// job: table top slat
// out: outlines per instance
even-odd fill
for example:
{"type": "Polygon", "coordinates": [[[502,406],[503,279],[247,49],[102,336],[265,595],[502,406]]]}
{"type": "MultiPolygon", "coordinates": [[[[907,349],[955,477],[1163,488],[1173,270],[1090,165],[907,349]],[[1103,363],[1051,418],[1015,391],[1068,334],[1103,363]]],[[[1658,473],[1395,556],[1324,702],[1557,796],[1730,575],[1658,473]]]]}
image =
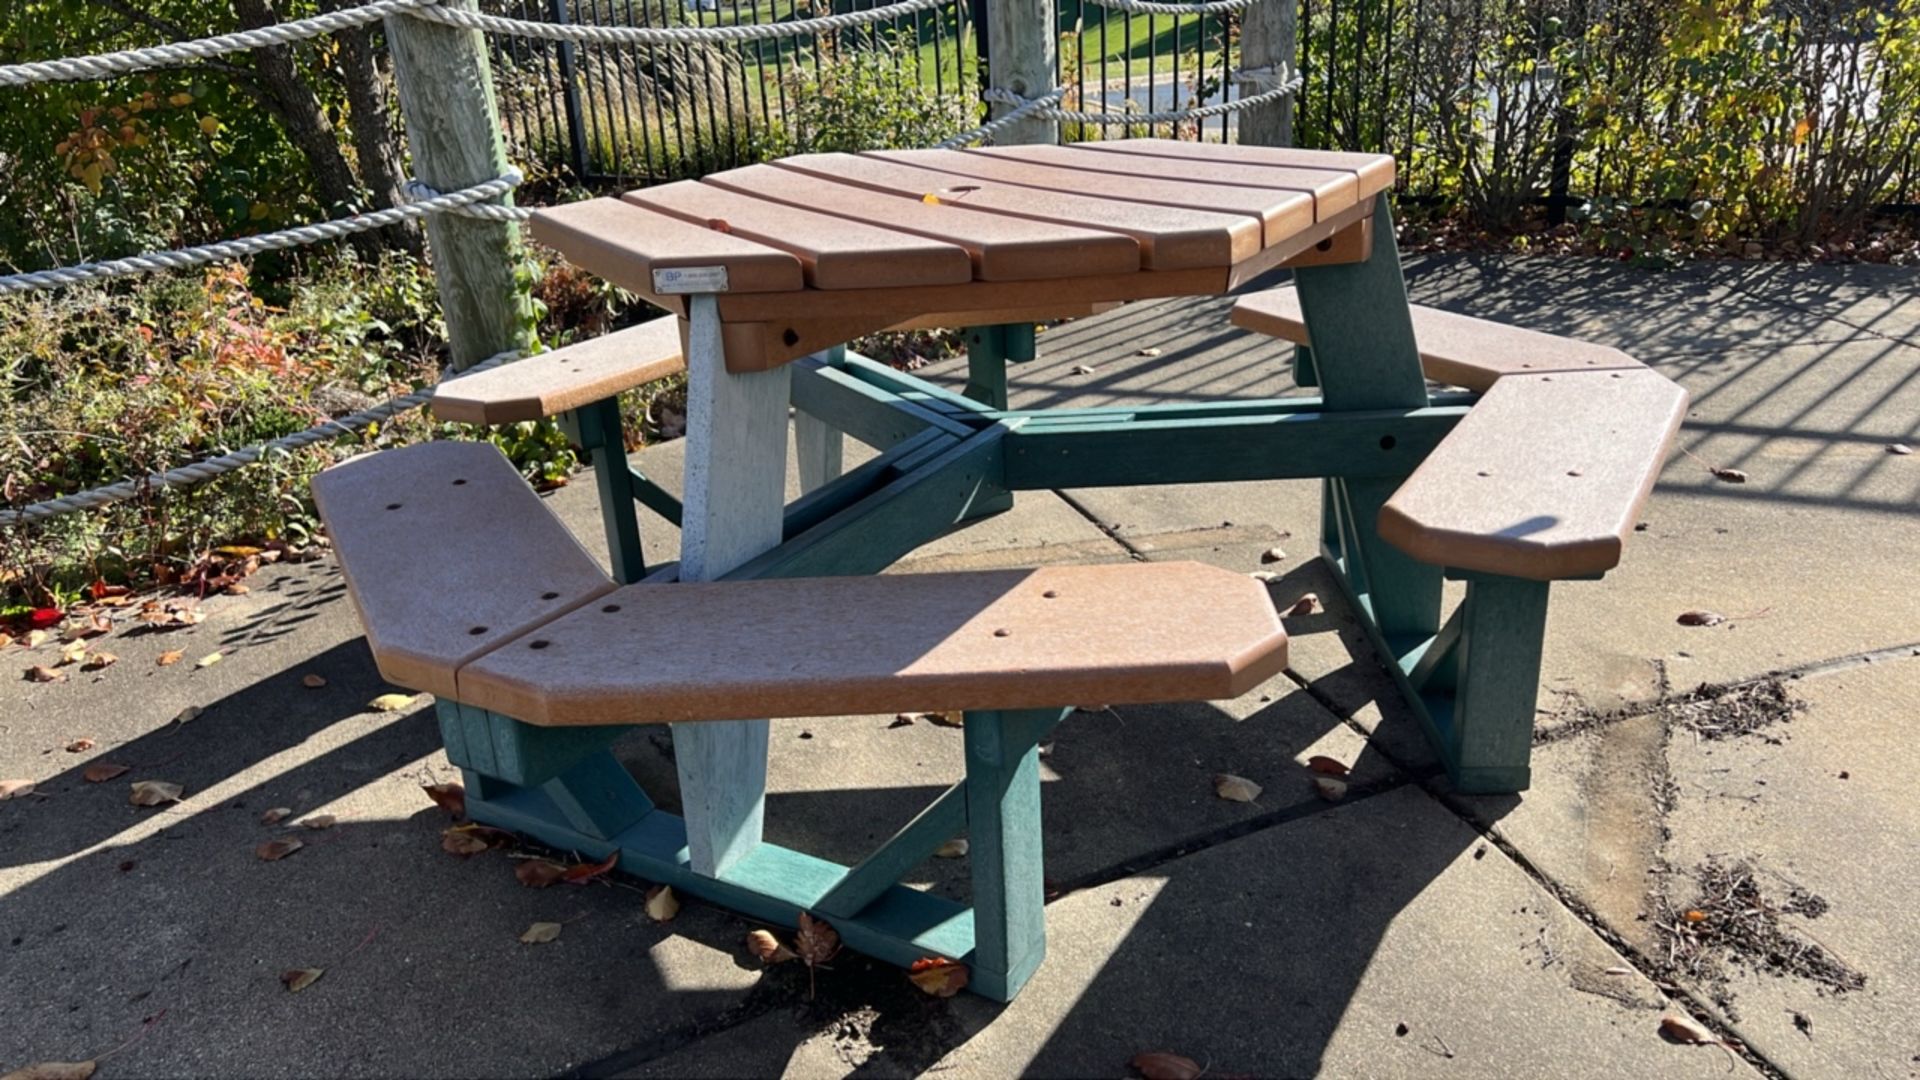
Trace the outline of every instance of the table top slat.
{"type": "Polygon", "coordinates": [[[1131,237],[1140,246],[1142,270],[1178,270],[1229,266],[1257,254],[1263,246],[1262,223],[1248,215],[1185,210],[1142,203],[1125,203],[955,176],[949,173],[863,155],[834,153],[799,155],[773,163],[782,170],[917,199],[931,193],[952,205],[990,216],[1005,216],[1113,232],[1131,237]]]}
{"type": "Polygon", "coordinates": [[[971,212],[946,201],[929,204],[920,197],[891,192],[876,199],[874,189],[763,164],[711,174],[703,179],[705,184],[817,212],[816,216],[866,222],[956,245],[967,251],[973,262],[974,276],[982,281],[1054,279],[1084,274],[1127,273],[1141,268],[1140,242],[1123,234],[1004,214],[971,212]]]}
{"type": "Polygon", "coordinates": [[[654,294],[653,270],[725,265],[729,292],[782,292],[802,290],[806,284],[801,262],[793,254],[612,198],[598,198],[540,210],[530,220],[533,238],[562,252],[570,262],[632,291],[654,294]]]}
{"type": "Polygon", "coordinates": [[[1356,180],[1358,199],[1365,199],[1392,187],[1395,177],[1395,160],[1391,155],[1236,144],[1202,143],[1153,138],[1079,143],[1072,148],[1115,153],[1131,156],[1149,156],[1205,163],[1211,166],[1256,166],[1349,172],[1356,180]]]}
{"type": "MultiPolygon", "coordinates": [[[[1357,174],[1344,170],[1258,163],[1246,164],[1211,159],[1198,168],[1198,159],[1184,159],[1147,153],[1118,152],[1096,153],[1088,149],[1096,144],[1076,144],[1072,146],[1046,145],[1025,145],[983,148],[976,153],[1100,173],[1112,173],[1141,178],[1308,192],[1314,199],[1315,220],[1322,220],[1354,205],[1360,199],[1357,174]]],[[[1134,140],[1123,140],[1113,145],[1119,148],[1134,140]]]]}
{"type": "Polygon", "coordinates": [[[904,286],[955,284],[973,280],[972,262],[967,252],[955,245],[887,228],[869,221],[852,221],[692,180],[628,192],[620,198],[627,203],[672,216],[693,224],[792,253],[803,265],[808,286],[827,290],[904,286]]]}
{"type": "Polygon", "coordinates": [[[938,150],[875,151],[866,156],[962,175],[1047,190],[1068,191],[1116,203],[1140,203],[1192,210],[1247,214],[1263,224],[1265,245],[1276,244],[1315,223],[1313,196],[1303,192],[1156,179],[1038,164],[974,152],[938,150]]]}

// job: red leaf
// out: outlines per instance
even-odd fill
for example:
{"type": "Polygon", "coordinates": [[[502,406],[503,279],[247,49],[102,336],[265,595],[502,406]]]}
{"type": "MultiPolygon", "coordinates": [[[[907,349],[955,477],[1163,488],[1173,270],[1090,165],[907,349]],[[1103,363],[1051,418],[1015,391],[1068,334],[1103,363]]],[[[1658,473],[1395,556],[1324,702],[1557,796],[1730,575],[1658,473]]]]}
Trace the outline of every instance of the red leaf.
{"type": "Polygon", "coordinates": [[[965,966],[941,957],[926,957],[914,961],[909,970],[909,979],[919,988],[930,995],[941,998],[951,998],[967,985],[969,978],[969,969],[965,966]]]}
{"type": "Polygon", "coordinates": [[[1166,1052],[1146,1052],[1136,1056],[1128,1063],[1147,1080],[1195,1080],[1202,1075],[1202,1068],[1190,1058],[1166,1052]]]}
{"type": "Polygon", "coordinates": [[[582,863],[569,868],[565,871],[562,880],[575,884],[582,884],[604,875],[611,871],[617,863],[619,853],[616,848],[603,862],[595,864],[582,863]]]}
{"type": "Polygon", "coordinates": [[[424,785],[422,789],[432,801],[456,819],[465,817],[465,793],[463,784],[455,782],[442,784],[424,785]]]}
{"type": "Polygon", "coordinates": [[[28,617],[28,627],[37,629],[50,627],[59,623],[65,615],[61,610],[56,608],[39,608],[33,610],[28,617]]]}
{"type": "Polygon", "coordinates": [[[524,886],[535,888],[545,888],[564,877],[567,869],[557,864],[543,860],[528,860],[520,863],[515,870],[516,879],[524,886]]]}

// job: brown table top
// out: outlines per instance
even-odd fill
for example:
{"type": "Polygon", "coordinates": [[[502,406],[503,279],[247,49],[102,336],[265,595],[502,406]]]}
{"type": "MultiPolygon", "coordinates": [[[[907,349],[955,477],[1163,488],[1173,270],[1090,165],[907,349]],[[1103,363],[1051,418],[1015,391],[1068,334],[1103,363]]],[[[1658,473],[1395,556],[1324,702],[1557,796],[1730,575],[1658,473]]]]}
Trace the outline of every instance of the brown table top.
{"type": "Polygon", "coordinates": [[[1163,296],[1216,294],[1326,243],[1342,230],[1364,230],[1375,194],[1392,185],[1395,164],[1390,156],[1138,139],[1093,144],[805,155],[540,211],[532,219],[532,234],[584,268],[683,315],[686,294],[717,293],[730,369],[755,370],[888,325],[947,316],[956,324],[1005,321],[996,314],[1083,311],[1087,305],[1163,296]]]}

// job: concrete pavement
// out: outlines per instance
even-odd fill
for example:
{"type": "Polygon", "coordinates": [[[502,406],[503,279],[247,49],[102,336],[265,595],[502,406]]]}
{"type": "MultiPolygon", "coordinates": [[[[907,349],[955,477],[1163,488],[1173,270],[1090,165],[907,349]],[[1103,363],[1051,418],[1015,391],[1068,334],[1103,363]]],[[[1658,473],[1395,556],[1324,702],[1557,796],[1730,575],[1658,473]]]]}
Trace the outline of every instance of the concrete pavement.
{"type": "MultiPolygon", "coordinates": [[[[1688,385],[1696,401],[1625,565],[1603,582],[1558,586],[1551,615],[1533,791],[1503,799],[1453,795],[1314,557],[1315,485],[1295,482],[1028,494],[1012,512],[917,551],[906,570],[1176,557],[1277,572],[1276,603],[1317,591],[1331,610],[1289,621],[1294,672],[1234,702],[1075,713],[1045,754],[1050,958],[1016,1005],[925,998],[895,970],[846,955],[809,990],[793,964],[762,971],[740,945],[751,924],[693,902],[667,925],[647,921],[631,884],[524,889],[499,851],[460,860],[438,849],[444,818],[416,789],[451,777],[423,700],[397,713],[367,708],[383,691],[330,563],[268,567],[245,596],[209,598],[199,627],[111,638],[119,663],[61,684],[0,682],[0,777],[36,780],[37,794],[0,805],[0,1068],[102,1055],[100,1076],[583,1075],[1121,1075],[1141,1051],[1180,1052],[1221,1076],[1726,1076],[1726,1052],[1663,1040],[1658,1019],[1678,996],[1743,1045],[1736,1074],[1920,1077],[1919,823],[1911,790],[1920,663],[1920,457],[1889,454],[1889,442],[1920,443],[1920,315],[1912,270],[1714,264],[1656,276],[1596,260],[1412,259],[1408,276],[1416,300],[1622,345],[1688,385]],[[1741,931],[1702,950],[1685,912],[1722,917],[1704,883],[1749,882],[1741,931]],[[1303,762],[1316,753],[1353,764],[1355,789],[1339,804],[1315,798],[1303,762]],[[186,799],[156,810],[127,805],[128,780],[180,782],[186,799]],[[1254,778],[1266,791],[1251,805],[1217,800],[1210,779],[1221,771],[1254,778]],[[337,815],[327,831],[261,825],[261,811],[337,815]],[[256,859],[254,846],[284,834],[307,845],[279,863],[256,859]],[[517,935],[535,920],[564,923],[558,942],[523,946],[517,935]],[[325,968],[312,987],[289,994],[281,971],[325,968]],[[1732,616],[1714,628],[1677,625],[1689,607],[1732,616]],[[103,761],[133,768],[95,785],[81,771],[103,761]],[[1715,481],[1708,466],[1745,470],[1746,485],[1715,481]]],[[[1227,327],[1222,300],[1135,305],[1045,333],[1042,358],[1011,372],[1016,405],[1088,404],[1288,394],[1283,347],[1227,327]]],[[[960,774],[957,731],[860,717],[775,723],[769,837],[835,858],[855,859],[960,774]]],[[[665,733],[639,730],[621,745],[622,760],[669,806],[675,780],[665,733]]],[[[597,548],[591,483],[575,482],[551,502],[597,548]]],[[[935,859],[911,880],[960,894],[964,864],[935,859]]],[[[649,475],[678,475],[676,444],[645,451],[649,475]]],[[[648,520],[649,556],[671,557],[673,530],[648,520]]],[[[52,658],[13,647],[0,655],[17,670],[52,658]]]]}

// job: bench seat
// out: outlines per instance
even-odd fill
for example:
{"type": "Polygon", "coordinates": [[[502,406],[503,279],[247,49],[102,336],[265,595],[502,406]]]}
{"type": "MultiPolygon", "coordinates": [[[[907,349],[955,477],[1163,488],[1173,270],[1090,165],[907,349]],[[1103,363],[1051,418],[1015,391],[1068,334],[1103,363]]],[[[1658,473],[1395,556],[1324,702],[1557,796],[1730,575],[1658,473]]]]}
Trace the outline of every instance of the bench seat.
{"type": "MultiPolygon", "coordinates": [[[[1642,369],[1643,364],[1618,349],[1419,305],[1410,305],[1415,339],[1425,375],[1433,381],[1484,393],[1507,374],[1642,369]]],[[[1234,325],[1301,345],[1311,347],[1297,292],[1291,285],[1250,294],[1237,301],[1229,317],[1234,325]]]]}
{"type": "Polygon", "coordinates": [[[671,315],[479,372],[452,378],[438,385],[428,407],[440,420],[491,425],[537,420],[588,405],[621,392],[685,370],[678,317],[671,315]]]}
{"type": "Polygon", "coordinates": [[[312,490],[382,677],[397,685],[445,696],[455,694],[454,674],[463,664],[612,590],[615,584],[496,448],[487,443],[440,441],[356,457],[327,469],[313,479],[312,490]]]}
{"type": "Polygon", "coordinates": [[[1680,386],[1647,368],[1510,375],[1500,378],[1382,507],[1378,520],[1380,537],[1420,561],[1452,568],[1542,581],[1595,576],[1614,568],[1684,419],[1688,396],[1680,386]]]}
{"type": "Polygon", "coordinates": [[[1021,570],[628,586],[468,663],[457,675],[458,699],[537,725],[644,723],[945,710],[1020,709],[1093,701],[1115,704],[1233,698],[1277,674],[1286,666],[1285,635],[1265,587],[1248,576],[1195,563],[1126,564],[1021,570]]]}

